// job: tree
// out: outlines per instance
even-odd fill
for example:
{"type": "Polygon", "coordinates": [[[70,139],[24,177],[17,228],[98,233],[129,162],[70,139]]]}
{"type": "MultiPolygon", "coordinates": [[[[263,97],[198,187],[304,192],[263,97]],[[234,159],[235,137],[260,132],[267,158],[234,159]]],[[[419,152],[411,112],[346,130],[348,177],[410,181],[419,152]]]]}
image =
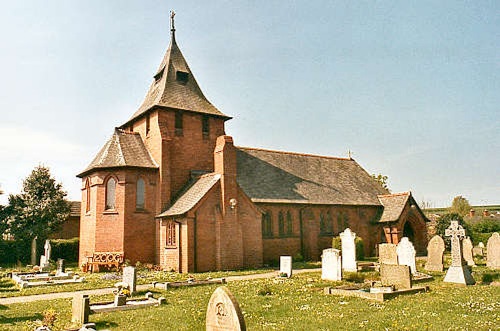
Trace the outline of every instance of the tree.
{"type": "Polygon", "coordinates": [[[468,214],[471,209],[471,207],[467,199],[461,196],[456,196],[453,200],[451,207],[449,208],[449,212],[458,214],[463,217],[468,214]]]}
{"type": "Polygon", "coordinates": [[[389,188],[388,187],[388,176],[383,175],[381,174],[377,174],[379,175],[372,174],[371,177],[383,188],[389,191],[390,192],[389,188]]]}
{"type": "Polygon", "coordinates": [[[452,220],[460,221],[459,223],[465,230],[466,236],[468,236],[472,239],[472,232],[469,225],[463,221],[463,217],[456,213],[448,213],[441,216],[437,222],[436,227],[436,234],[440,236],[444,239],[447,248],[451,247],[450,246],[450,237],[445,237],[445,231],[450,225],[452,220]]]}
{"type": "Polygon", "coordinates": [[[69,217],[70,211],[70,203],[65,199],[66,193],[62,189],[62,185],[58,183],[51,177],[49,168],[42,166],[38,166],[32,172],[23,182],[23,191],[17,195],[9,195],[9,206],[10,210],[9,231],[16,239],[23,239],[32,240],[36,237],[41,240],[47,239],[49,234],[59,229],[62,223],[69,217]]]}

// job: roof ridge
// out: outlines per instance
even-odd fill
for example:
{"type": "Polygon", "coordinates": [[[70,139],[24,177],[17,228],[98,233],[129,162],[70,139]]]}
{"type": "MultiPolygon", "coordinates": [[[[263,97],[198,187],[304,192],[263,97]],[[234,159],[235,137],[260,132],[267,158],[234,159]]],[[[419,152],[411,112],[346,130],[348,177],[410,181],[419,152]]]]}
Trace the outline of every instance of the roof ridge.
{"type": "Polygon", "coordinates": [[[407,196],[411,195],[411,191],[407,191],[405,192],[392,193],[390,194],[378,195],[378,197],[384,197],[401,196],[405,195],[407,196]]]}
{"type": "Polygon", "coordinates": [[[285,154],[301,156],[312,157],[341,160],[352,161],[356,161],[352,158],[345,158],[332,156],[328,156],[315,154],[306,153],[294,152],[275,150],[260,148],[247,147],[239,146],[235,146],[236,148],[246,150],[252,150],[269,152],[274,153],[285,154]]]}

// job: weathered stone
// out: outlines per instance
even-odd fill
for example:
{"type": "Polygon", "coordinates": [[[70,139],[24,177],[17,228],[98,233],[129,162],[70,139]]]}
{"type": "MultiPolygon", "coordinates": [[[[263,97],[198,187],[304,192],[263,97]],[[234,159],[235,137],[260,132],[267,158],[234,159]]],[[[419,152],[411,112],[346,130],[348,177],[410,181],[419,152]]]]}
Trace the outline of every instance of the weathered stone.
{"type": "Polygon", "coordinates": [[[465,229],[454,220],[450,225],[445,231],[445,236],[451,237],[451,251],[452,263],[450,267],[447,272],[443,281],[448,282],[469,285],[475,284],[475,281],[472,276],[469,269],[465,264],[463,257],[462,243],[462,239],[465,238],[465,229]]]}
{"type": "Polygon", "coordinates": [[[411,272],[412,274],[416,273],[416,265],[415,258],[416,252],[414,247],[410,240],[406,237],[403,237],[397,246],[396,250],[398,258],[398,265],[405,265],[410,266],[411,272]]]}
{"type": "Polygon", "coordinates": [[[290,278],[292,275],[292,257],[290,256],[280,256],[280,275],[282,275],[286,274],[286,277],[290,278]]]}
{"type": "Polygon", "coordinates": [[[88,323],[89,316],[90,310],[90,300],[88,295],[77,294],[73,297],[72,306],[72,322],[81,323],[81,324],[88,323]]]}
{"type": "Polygon", "coordinates": [[[500,235],[496,232],[492,234],[487,243],[487,267],[494,269],[500,269],[500,235]]]}
{"type": "Polygon", "coordinates": [[[380,264],[380,272],[381,282],[382,286],[394,286],[397,290],[402,289],[410,289],[412,286],[411,275],[411,271],[409,266],[405,265],[398,265],[380,264]]]}
{"type": "Polygon", "coordinates": [[[123,272],[122,281],[128,285],[131,294],[134,294],[136,291],[136,285],[137,275],[136,268],[132,266],[128,266],[123,268],[123,272]]]}
{"type": "Polygon", "coordinates": [[[36,265],[37,263],[37,237],[35,237],[32,239],[31,248],[31,257],[30,261],[31,265],[36,265]]]}
{"type": "Polygon", "coordinates": [[[397,246],[396,244],[388,243],[382,243],[384,244],[379,244],[378,248],[379,252],[379,263],[382,264],[386,264],[397,265],[398,263],[398,258],[396,250],[397,246]]]}
{"type": "Polygon", "coordinates": [[[206,319],[206,331],[220,331],[225,330],[244,331],[246,330],[246,326],[244,318],[238,303],[236,299],[229,290],[224,285],[216,289],[212,295],[207,306],[206,319]]]}
{"type": "Polygon", "coordinates": [[[341,243],[342,268],[344,271],[357,272],[356,257],[356,251],[355,242],[356,234],[348,228],[343,231],[345,232],[340,233],[341,243]]]}
{"type": "Polygon", "coordinates": [[[475,264],[474,260],[473,259],[473,246],[472,242],[469,237],[466,237],[462,242],[463,251],[463,255],[464,259],[469,266],[474,266],[475,264]]]}
{"type": "Polygon", "coordinates": [[[322,279],[327,280],[336,281],[340,281],[342,278],[342,273],[340,251],[336,249],[331,248],[323,250],[322,259],[322,279]]]}
{"type": "Polygon", "coordinates": [[[430,271],[438,271],[443,272],[443,255],[445,248],[445,244],[443,239],[440,236],[436,235],[429,241],[427,248],[428,253],[427,257],[427,261],[425,266],[425,270],[430,271]]]}

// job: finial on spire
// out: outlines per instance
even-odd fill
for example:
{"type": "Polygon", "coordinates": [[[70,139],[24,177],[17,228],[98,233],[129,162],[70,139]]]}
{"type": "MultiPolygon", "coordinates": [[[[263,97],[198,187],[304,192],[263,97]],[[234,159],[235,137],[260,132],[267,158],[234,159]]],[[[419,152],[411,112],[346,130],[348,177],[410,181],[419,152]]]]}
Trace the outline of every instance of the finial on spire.
{"type": "Polygon", "coordinates": [[[170,18],[171,28],[171,32],[174,33],[175,31],[175,26],[174,21],[175,13],[172,9],[170,12],[170,18]]]}

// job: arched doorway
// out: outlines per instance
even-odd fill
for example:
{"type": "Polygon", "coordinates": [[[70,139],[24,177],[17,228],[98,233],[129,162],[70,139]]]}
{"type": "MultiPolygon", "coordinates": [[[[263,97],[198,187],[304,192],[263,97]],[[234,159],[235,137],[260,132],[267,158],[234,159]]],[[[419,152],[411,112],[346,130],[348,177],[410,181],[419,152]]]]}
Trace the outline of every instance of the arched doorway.
{"type": "Polygon", "coordinates": [[[411,224],[410,225],[410,221],[406,221],[403,228],[403,237],[408,237],[411,242],[414,243],[415,243],[415,232],[411,224]]]}

